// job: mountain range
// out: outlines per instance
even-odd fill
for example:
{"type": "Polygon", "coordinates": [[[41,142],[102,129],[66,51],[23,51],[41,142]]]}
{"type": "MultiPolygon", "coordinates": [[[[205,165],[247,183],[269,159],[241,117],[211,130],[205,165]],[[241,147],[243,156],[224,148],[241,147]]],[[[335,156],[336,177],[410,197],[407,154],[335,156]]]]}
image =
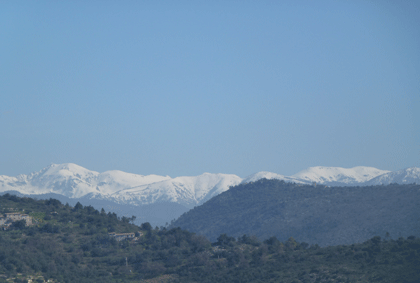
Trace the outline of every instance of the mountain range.
{"type": "Polygon", "coordinates": [[[55,196],[59,199],[68,200],[70,204],[79,201],[85,205],[91,204],[97,207],[105,204],[109,211],[117,210],[121,214],[132,213],[144,222],[150,219],[144,216],[144,208],[141,215],[136,215],[136,207],[154,207],[159,211],[160,217],[150,222],[162,225],[194,207],[202,204],[217,195],[228,190],[232,186],[244,183],[254,182],[261,179],[276,179],[301,184],[320,184],[328,186],[358,186],[397,183],[401,184],[410,183],[420,183],[420,168],[413,167],[394,172],[361,166],[347,169],[338,167],[311,167],[291,176],[286,176],[269,172],[259,172],[243,179],[236,175],[230,174],[215,174],[207,173],[197,176],[184,176],[172,178],[168,176],[150,175],[140,175],[114,170],[101,173],[89,170],[73,163],[66,163],[62,164],[52,164],[38,172],[26,175],[22,174],[15,177],[0,175],[0,192],[14,192],[23,195],[43,197],[55,196]],[[172,207],[166,212],[165,207],[172,207]]]}

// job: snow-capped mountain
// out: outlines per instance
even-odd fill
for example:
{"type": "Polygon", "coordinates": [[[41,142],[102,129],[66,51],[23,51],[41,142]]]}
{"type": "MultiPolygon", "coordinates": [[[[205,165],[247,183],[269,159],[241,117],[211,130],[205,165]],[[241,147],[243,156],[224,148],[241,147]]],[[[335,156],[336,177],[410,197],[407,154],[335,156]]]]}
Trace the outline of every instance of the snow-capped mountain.
{"type": "Polygon", "coordinates": [[[20,175],[16,177],[0,176],[0,191],[17,191],[23,194],[34,195],[52,193],[72,198],[78,198],[85,197],[113,201],[121,204],[126,203],[134,205],[144,205],[156,203],[169,202],[179,203],[187,207],[198,205],[219,194],[240,183],[251,182],[264,178],[269,179],[275,179],[304,184],[310,184],[314,182],[325,185],[348,186],[365,184],[370,185],[396,183],[420,183],[420,169],[414,167],[394,172],[368,167],[359,166],[352,168],[328,167],[311,167],[291,176],[287,176],[265,171],[253,174],[243,179],[233,174],[213,174],[207,173],[197,176],[187,176],[172,178],[168,176],[150,175],[146,176],[128,173],[116,170],[99,173],[71,163],[53,164],[37,172],[26,175],[20,175]]]}
{"type": "Polygon", "coordinates": [[[120,171],[107,171],[103,173],[92,171],[75,164],[69,163],[63,164],[52,164],[38,172],[27,175],[20,175],[16,177],[0,176],[0,191],[14,190],[27,195],[53,193],[63,195],[70,198],[78,198],[90,194],[97,195],[95,194],[108,195],[129,187],[141,185],[160,181],[170,179],[169,175],[168,177],[153,175],[145,176],[127,173],[120,171]]]}
{"type": "Polygon", "coordinates": [[[115,170],[102,173],[94,172],[70,162],[65,164],[53,164],[38,172],[27,175],[20,175],[16,177],[0,176],[0,191],[17,191],[26,195],[35,195],[52,193],[72,198],[78,198],[85,197],[135,205],[145,205],[160,202],[175,202],[190,207],[197,205],[241,182],[242,179],[235,175],[206,173],[196,177],[182,177],[172,178],[168,176],[149,175],[145,176],[127,173],[115,170]]]}
{"type": "Polygon", "coordinates": [[[420,168],[410,168],[394,172],[361,166],[347,169],[338,167],[312,167],[291,176],[286,176],[269,172],[258,172],[243,179],[235,175],[227,174],[213,174],[207,173],[197,176],[187,176],[172,178],[168,176],[150,175],[144,176],[115,170],[99,173],[71,163],[53,164],[37,172],[26,175],[20,175],[16,177],[0,176],[0,192],[13,191],[26,195],[44,198],[58,198],[65,202],[74,203],[78,201],[85,205],[92,205],[98,209],[104,207],[109,211],[114,211],[121,215],[130,216],[134,214],[142,222],[150,221],[154,225],[163,225],[192,208],[227,190],[232,186],[242,183],[253,182],[263,178],[270,179],[276,179],[303,184],[310,184],[314,183],[332,186],[344,186],[371,185],[395,183],[420,183],[420,168]]]}
{"type": "Polygon", "coordinates": [[[412,167],[411,168],[407,168],[402,170],[391,172],[386,173],[376,177],[364,183],[363,185],[387,185],[392,183],[405,184],[410,184],[415,183],[420,184],[420,168],[412,167]]]}
{"type": "Polygon", "coordinates": [[[241,178],[235,175],[221,174],[215,174],[205,173],[201,175],[192,177],[184,176],[153,183],[136,186],[122,190],[109,196],[116,199],[120,202],[125,202],[135,204],[148,204],[166,202],[175,202],[191,208],[196,205],[201,204],[212,197],[221,193],[229,189],[229,187],[239,184],[242,180],[241,178]]]}
{"type": "Polygon", "coordinates": [[[332,167],[328,167],[319,166],[315,167],[311,167],[302,171],[301,171],[291,177],[309,182],[316,182],[317,184],[341,186],[347,186],[358,185],[371,179],[386,173],[388,173],[391,171],[377,169],[377,168],[361,166],[350,168],[332,167]]]}

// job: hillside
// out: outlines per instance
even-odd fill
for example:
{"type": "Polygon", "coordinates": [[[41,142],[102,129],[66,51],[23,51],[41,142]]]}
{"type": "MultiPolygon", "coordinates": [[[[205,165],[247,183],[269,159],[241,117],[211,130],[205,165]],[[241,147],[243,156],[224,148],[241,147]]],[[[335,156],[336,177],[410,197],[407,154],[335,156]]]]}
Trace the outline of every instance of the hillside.
{"type": "Polygon", "coordinates": [[[0,212],[4,215],[20,215],[24,212],[32,218],[33,225],[26,226],[24,222],[17,220],[11,222],[7,230],[0,229],[0,282],[41,282],[91,282],[235,282],[345,282],[419,282],[420,273],[417,267],[420,263],[420,239],[411,236],[406,239],[401,237],[397,240],[383,239],[375,237],[361,244],[323,248],[298,242],[291,238],[282,243],[273,236],[262,243],[254,237],[242,236],[237,239],[222,233],[212,245],[203,237],[178,228],[168,230],[153,228],[147,223],[143,223],[140,227],[130,224],[133,219],[97,211],[90,206],[84,207],[79,203],[74,207],[62,204],[55,199],[43,200],[36,200],[7,195],[0,197],[0,212]],[[135,237],[118,241],[122,237],[135,237]]]}
{"type": "Polygon", "coordinates": [[[150,175],[141,175],[112,170],[101,173],[89,170],[73,163],[65,163],[61,164],[52,164],[39,171],[27,175],[23,174],[13,177],[0,175],[0,194],[7,193],[44,199],[56,198],[74,205],[79,202],[85,205],[91,205],[97,209],[103,208],[108,212],[115,212],[122,216],[130,217],[134,214],[137,218],[136,223],[148,222],[161,227],[195,206],[200,205],[217,195],[228,190],[232,186],[242,183],[254,182],[264,178],[282,180],[289,182],[303,184],[310,184],[314,183],[332,186],[344,186],[371,185],[395,183],[420,183],[420,168],[409,168],[395,172],[391,172],[370,167],[360,166],[351,168],[329,167],[316,166],[306,169],[292,176],[287,176],[269,172],[258,172],[243,179],[233,174],[218,174],[206,173],[196,176],[184,176],[172,178],[168,176],[150,175]]]}
{"type": "Polygon", "coordinates": [[[395,184],[384,186],[354,187],[337,187],[315,186],[287,183],[277,180],[262,179],[255,182],[238,185],[184,214],[171,225],[171,227],[180,227],[204,236],[213,241],[222,233],[226,233],[232,236],[253,235],[263,239],[275,236],[282,242],[293,236],[298,241],[324,246],[355,243],[362,242],[376,235],[384,235],[388,232],[393,237],[416,235],[420,235],[420,185],[401,185],[395,184]]]}

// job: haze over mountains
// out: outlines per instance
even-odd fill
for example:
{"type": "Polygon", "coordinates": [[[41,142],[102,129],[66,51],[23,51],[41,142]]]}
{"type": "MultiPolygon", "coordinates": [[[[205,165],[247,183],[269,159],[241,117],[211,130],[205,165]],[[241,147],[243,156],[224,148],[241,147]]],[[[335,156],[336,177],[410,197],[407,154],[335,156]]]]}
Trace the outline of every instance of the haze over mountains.
{"type": "MultiPolygon", "coordinates": [[[[195,206],[200,205],[215,196],[229,189],[229,187],[244,183],[253,182],[263,178],[270,179],[276,179],[303,184],[310,184],[315,183],[330,186],[358,186],[397,183],[401,184],[412,183],[420,183],[420,169],[414,167],[394,172],[361,166],[347,169],[338,167],[312,167],[291,176],[286,176],[269,172],[259,172],[244,179],[232,174],[215,174],[207,173],[197,176],[185,176],[172,178],[168,176],[150,175],[146,176],[128,173],[116,170],[99,173],[71,163],[52,164],[38,172],[14,177],[0,175],[0,192],[14,191],[24,195],[51,196],[57,195],[73,200],[83,200],[85,204],[91,203],[95,206],[101,206],[106,202],[108,208],[112,211],[112,203],[121,209],[126,210],[130,208],[132,212],[122,211],[122,214],[131,213],[137,216],[134,207],[154,206],[155,210],[159,210],[160,220],[154,220],[157,224],[161,225],[177,217],[195,206]],[[167,214],[165,210],[163,204],[166,204],[167,214]]],[[[143,221],[149,221],[143,212],[143,221]]]]}

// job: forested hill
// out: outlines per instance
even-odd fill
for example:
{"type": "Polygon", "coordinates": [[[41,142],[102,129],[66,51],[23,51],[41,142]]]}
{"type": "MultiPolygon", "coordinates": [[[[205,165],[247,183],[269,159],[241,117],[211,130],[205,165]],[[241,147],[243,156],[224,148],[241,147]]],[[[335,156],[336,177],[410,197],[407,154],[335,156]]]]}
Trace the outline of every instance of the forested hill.
{"type": "Polygon", "coordinates": [[[85,207],[78,203],[75,207],[61,204],[58,200],[35,200],[6,194],[0,197],[0,211],[4,217],[9,219],[8,228],[0,230],[0,282],[41,282],[113,282],[230,282],[404,282],[411,283],[420,282],[420,239],[413,236],[396,240],[384,239],[375,237],[361,244],[323,248],[298,242],[291,238],[283,242],[274,237],[261,242],[254,237],[243,236],[236,239],[222,233],[212,245],[206,238],[178,228],[168,229],[152,228],[149,223],[144,223],[139,227],[132,224],[133,218],[119,218],[113,213],[100,212],[89,206],[85,207]],[[33,224],[27,226],[24,220],[11,219],[24,213],[25,220],[31,217],[33,224]],[[118,241],[115,234],[135,235],[134,238],[118,241]]]}
{"type": "Polygon", "coordinates": [[[332,187],[300,185],[277,180],[261,180],[236,186],[184,214],[172,224],[172,227],[179,227],[205,236],[213,242],[222,232],[237,237],[245,234],[254,235],[261,239],[266,239],[275,235],[279,240],[284,241],[291,237],[301,241],[322,246],[357,243],[362,242],[376,235],[384,235],[388,233],[394,238],[412,235],[420,236],[420,185],[402,185],[394,184],[383,186],[353,187],[332,187]]]}

